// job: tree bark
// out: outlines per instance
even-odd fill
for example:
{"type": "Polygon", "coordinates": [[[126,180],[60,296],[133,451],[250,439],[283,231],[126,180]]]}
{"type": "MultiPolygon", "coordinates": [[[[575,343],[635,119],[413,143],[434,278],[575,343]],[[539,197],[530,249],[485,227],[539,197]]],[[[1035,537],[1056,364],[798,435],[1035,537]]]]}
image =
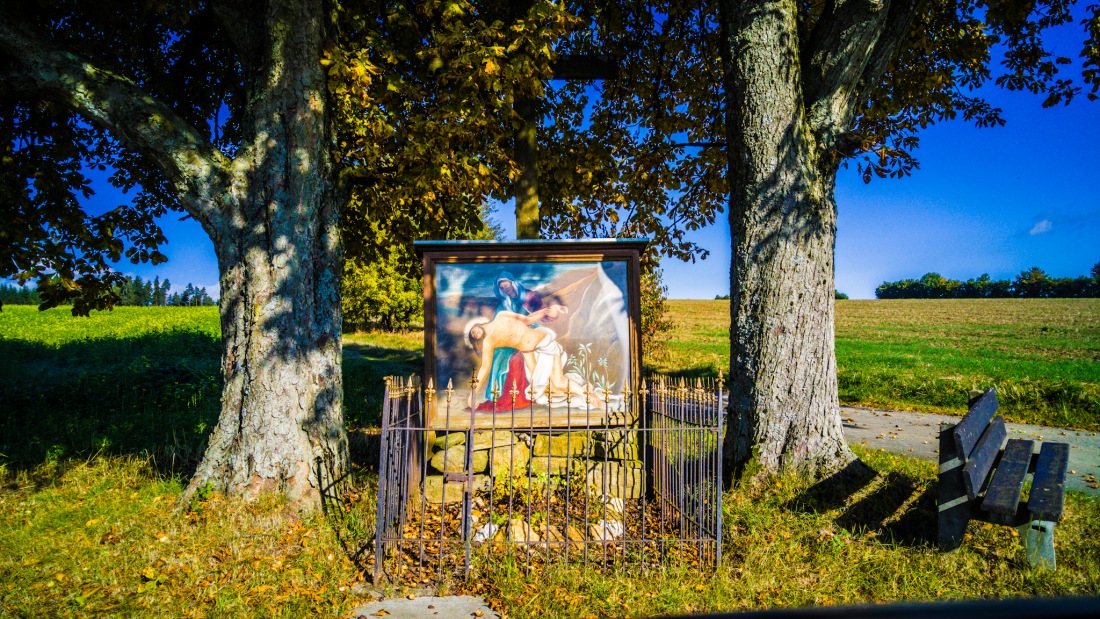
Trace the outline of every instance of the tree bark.
{"type": "Polygon", "coordinates": [[[234,162],[232,186],[224,197],[229,223],[213,238],[220,268],[223,390],[222,412],[202,462],[184,494],[184,500],[204,486],[247,497],[270,491],[279,491],[304,510],[318,506],[323,479],[318,479],[319,469],[338,478],[346,468],[348,455],[342,408],[340,293],[343,255],[339,231],[339,205],[330,153],[332,139],[325,73],[320,65],[326,18],[320,2],[271,2],[265,20],[270,46],[256,62],[253,103],[246,118],[255,138],[242,147],[234,162]]]}
{"type": "Polygon", "coordinates": [[[540,239],[540,225],[537,164],[537,142],[538,116],[534,99],[524,99],[516,103],[516,112],[520,116],[522,125],[514,131],[514,157],[520,173],[516,179],[514,195],[516,220],[516,239],[540,239]]]}
{"type": "Polygon", "coordinates": [[[730,199],[730,224],[733,252],[731,267],[731,365],[730,390],[731,421],[725,449],[730,478],[743,474],[751,461],[762,474],[789,469],[826,472],[840,468],[854,458],[843,437],[838,402],[834,345],[834,254],[836,211],[833,189],[836,167],[822,156],[803,103],[796,1],[753,3],[725,2],[722,17],[724,52],[730,199]]]}
{"type": "Polygon", "coordinates": [[[325,72],[320,63],[329,15],[322,0],[271,0],[236,14],[240,23],[230,24],[249,104],[242,122],[243,141],[231,160],[207,140],[208,129],[198,130],[179,117],[168,102],[159,101],[128,78],[98,69],[93,63],[61,50],[27,24],[13,24],[0,17],[0,51],[13,61],[11,68],[24,94],[48,98],[66,105],[109,133],[127,149],[144,154],[171,181],[181,205],[210,235],[219,261],[224,385],[221,415],[201,464],[180,499],[185,504],[201,487],[247,498],[269,491],[283,492],[301,510],[317,508],[322,485],[342,475],[348,460],[342,406],[340,290],[343,258],[339,227],[342,196],[337,191],[332,159],[332,130],[325,72]],[[319,467],[330,477],[320,480],[319,467]]]}

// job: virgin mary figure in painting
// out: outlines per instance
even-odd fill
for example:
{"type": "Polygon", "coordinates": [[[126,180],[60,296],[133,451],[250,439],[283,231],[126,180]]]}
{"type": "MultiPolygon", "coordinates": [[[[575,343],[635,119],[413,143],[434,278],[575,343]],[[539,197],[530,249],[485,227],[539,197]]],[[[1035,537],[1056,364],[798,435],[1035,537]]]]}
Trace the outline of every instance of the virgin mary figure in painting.
{"type": "MultiPolygon", "coordinates": [[[[494,285],[494,291],[498,301],[494,316],[498,315],[502,312],[509,312],[520,315],[527,315],[542,308],[542,301],[540,295],[525,288],[511,272],[505,271],[499,274],[494,285]]],[[[499,347],[493,352],[487,380],[481,397],[491,406],[492,392],[505,393],[510,389],[506,381],[511,360],[517,349],[509,347],[499,347]]]]}

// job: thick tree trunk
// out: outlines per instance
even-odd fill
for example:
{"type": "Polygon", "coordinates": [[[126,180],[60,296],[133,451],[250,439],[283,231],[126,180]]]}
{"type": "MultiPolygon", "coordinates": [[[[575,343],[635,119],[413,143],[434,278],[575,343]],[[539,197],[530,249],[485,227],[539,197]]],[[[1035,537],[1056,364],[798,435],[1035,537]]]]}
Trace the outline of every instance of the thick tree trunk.
{"type": "Polygon", "coordinates": [[[729,152],[730,222],[733,251],[731,271],[731,367],[730,388],[731,422],[725,447],[732,480],[753,460],[761,473],[791,469],[823,472],[837,469],[855,457],[844,441],[839,413],[834,346],[834,252],[836,213],[833,191],[836,167],[822,166],[823,157],[807,121],[802,99],[795,0],[764,3],[728,3],[722,19],[728,45],[726,66],[727,134],[729,152]]]}
{"type": "Polygon", "coordinates": [[[321,485],[333,479],[318,479],[318,457],[326,475],[340,475],[347,465],[347,443],[342,410],[340,280],[342,265],[338,204],[330,155],[331,131],[324,73],[320,65],[324,12],[319,3],[268,3],[269,48],[260,59],[249,118],[255,142],[243,146],[234,163],[231,185],[221,209],[230,214],[225,226],[211,231],[220,266],[224,388],[220,421],[210,437],[206,453],[184,496],[184,501],[205,485],[232,495],[251,497],[270,490],[283,493],[302,510],[318,506],[321,485]]]}

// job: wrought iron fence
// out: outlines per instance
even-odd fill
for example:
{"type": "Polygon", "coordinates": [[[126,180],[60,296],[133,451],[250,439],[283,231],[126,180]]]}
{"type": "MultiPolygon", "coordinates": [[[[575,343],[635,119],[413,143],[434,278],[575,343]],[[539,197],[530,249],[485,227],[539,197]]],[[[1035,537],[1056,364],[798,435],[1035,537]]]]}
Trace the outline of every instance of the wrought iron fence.
{"type": "Polygon", "coordinates": [[[654,375],[635,392],[623,394],[613,414],[589,415],[587,397],[583,411],[566,411],[562,428],[539,425],[550,414],[533,403],[517,409],[515,389],[502,401],[493,393],[492,412],[473,411],[450,387],[437,394],[430,384],[423,388],[418,378],[387,378],[383,406],[376,537],[373,560],[375,580],[421,582],[468,575],[473,561],[509,554],[524,562],[527,568],[561,562],[620,569],[630,565],[646,567],[677,560],[702,567],[718,565],[721,558],[721,438],[726,404],[721,380],[678,381],[654,375]],[[442,402],[428,420],[423,402],[442,402]]]}

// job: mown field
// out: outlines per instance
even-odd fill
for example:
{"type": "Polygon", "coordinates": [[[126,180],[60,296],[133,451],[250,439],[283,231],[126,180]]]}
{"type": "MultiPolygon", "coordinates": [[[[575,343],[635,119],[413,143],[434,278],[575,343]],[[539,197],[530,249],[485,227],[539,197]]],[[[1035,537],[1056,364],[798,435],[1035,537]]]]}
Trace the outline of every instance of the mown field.
{"type": "MultiPolygon", "coordinates": [[[[211,495],[178,512],[173,506],[218,413],[218,322],[215,308],[124,308],[76,320],[64,312],[7,306],[0,315],[0,531],[0,617],[270,617],[343,616],[366,598],[364,565],[352,557],[373,531],[376,463],[357,441],[352,488],[343,496],[343,511],[298,518],[276,499],[248,504],[211,495]]],[[[934,548],[934,464],[878,452],[858,452],[874,473],[837,485],[790,477],[728,491],[724,501],[725,559],[715,574],[680,565],[641,577],[564,568],[528,575],[507,560],[480,564],[470,583],[444,583],[440,590],[482,593],[511,617],[636,617],[662,613],[959,598],[1100,593],[1100,500],[1070,492],[1065,521],[1058,526],[1058,572],[1031,571],[1012,529],[973,524],[962,550],[945,554],[934,548]]],[[[1022,305],[962,306],[851,302],[838,304],[838,342],[842,390],[849,401],[904,407],[961,409],[964,389],[996,379],[998,386],[1073,384],[1095,402],[1099,304],[1015,302],[1022,305]]],[[[421,360],[420,334],[350,334],[345,341],[344,371],[348,424],[361,436],[377,428],[382,375],[416,372],[421,360]]],[[[647,361],[652,368],[693,374],[723,363],[728,330],[723,302],[672,302],[678,327],[668,354],[647,361]]],[[[1018,408],[1024,416],[1057,407],[1018,408]]]]}
{"type": "MultiPolygon", "coordinates": [[[[836,349],[841,403],[907,410],[960,414],[965,411],[966,391],[996,386],[1006,418],[1012,421],[1095,430],[1100,429],[1100,299],[994,299],[986,300],[930,300],[838,301],[836,305],[836,349]]],[[[694,301],[670,300],[675,335],[664,353],[646,363],[663,372],[713,372],[718,365],[728,372],[729,320],[728,301],[694,301]]]]}

